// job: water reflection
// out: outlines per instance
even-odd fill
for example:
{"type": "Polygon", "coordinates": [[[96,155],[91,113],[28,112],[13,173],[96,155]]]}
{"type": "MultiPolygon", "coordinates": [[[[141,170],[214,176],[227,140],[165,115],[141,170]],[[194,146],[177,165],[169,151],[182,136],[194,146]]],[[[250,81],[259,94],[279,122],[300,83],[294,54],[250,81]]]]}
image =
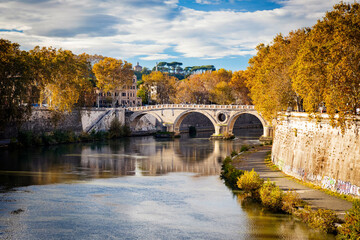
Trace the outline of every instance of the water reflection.
{"type": "MultiPolygon", "coordinates": [[[[186,134],[179,139],[171,140],[157,140],[152,137],[141,137],[122,139],[113,141],[89,143],[60,145],[55,146],[17,150],[0,149],[0,185],[7,188],[22,186],[49,184],[96,178],[105,178],[132,175],[139,175],[152,176],[166,174],[170,172],[192,172],[201,175],[216,175],[220,173],[222,159],[233,150],[239,150],[242,144],[258,144],[258,136],[248,136],[244,139],[238,139],[234,141],[208,141],[209,133],[199,133],[197,138],[189,138],[186,134]]],[[[261,135],[261,129],[254,133],[246,130],[247,134],[261,135]]]]}
{"type": "Polygon", "coordinates": [[[298,239],[300,240],[305,239],[330,239],[335,240],[335,236],[331,234],[325,234],[309,228],[307,225],[301,222],[290,215],[282,214],[278,214],[270,212],[262,206],[250,198],[246,197],[242,194],[236,194],[236,198],[238,202],[242,209],[247,213],[248,219],[247,226],[250,230],[248,236],[249,239],[289,239],[293,240],[298,239]]]}
{"type": "Polygon", "coordinates": [[[0,185],[11,189],[6,189],[0,193],[0,238],[7,239],[207,239],[331,239],[331,235],[322,234],[308,229],[305,225],[286,215],[279,215],[268,212],[255,203],[234,195],[225,186],[219,178],[221,160],[233,150],[239,150],[243,144],[258,143],[257,138],[251,138],[251,133],[246,138],[229,142],[209,141],[207,137],[201,138],[184,138],[171,141],[158,141],[149,136],[98,143],[62,145],[43,148],[25,149],[21,151],[0,150],[0,185]],[[19,209],[23,210],[18,214],[11,213],[19,209]]]}

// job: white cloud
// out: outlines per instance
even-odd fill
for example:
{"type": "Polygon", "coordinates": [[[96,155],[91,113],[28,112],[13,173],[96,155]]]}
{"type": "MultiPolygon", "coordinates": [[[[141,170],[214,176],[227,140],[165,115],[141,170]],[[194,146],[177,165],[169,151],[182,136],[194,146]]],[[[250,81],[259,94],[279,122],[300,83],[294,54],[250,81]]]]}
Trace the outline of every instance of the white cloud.
{"type": "Polygon", "coordinates": [[[170,54],[151,54],[153,55],[149,55],[145,57],[140,57],[141,60],[161,60],[170,59],[177,58],[177,57],[169,55],[170,54]]]}
{"type": "MultiPolygon", "coordinates": [[[[70,49],[77,53],[84,52],[122,58],[139,57],[144,60],[156,60],[173,58],[177,55],[191,57],[209,59],[233,56],[241,56],[255,53],[254,48],[261,42],[269,43],[277,33],[287,34],[291,30],[311,26],[329,10],[338,0],[295,0],[279,1],[283,7],[277,9],[251,12],[244,12],[224,10],[206,12],[178,6],[179,0],[155,0],[143,1],[137,0],[109,1],[83,0],[73,1],[69,0],[59,1],[52,0],[24,1],[9,1],[0,3],[0,29],[11,29],[22,30],[24,33],[12,32],[0,32],[0,37],[19,43],[27,50],[37,45],[59,47],[70,49]]],[[[202,4],[218,3],[218,0],[196,0],[202,4]]]]}
{"type": "Polygon", "coordinates": [[[220,2],[220,0],[196,0],[196,3],[201,4],[219,4],[220,2]]]}

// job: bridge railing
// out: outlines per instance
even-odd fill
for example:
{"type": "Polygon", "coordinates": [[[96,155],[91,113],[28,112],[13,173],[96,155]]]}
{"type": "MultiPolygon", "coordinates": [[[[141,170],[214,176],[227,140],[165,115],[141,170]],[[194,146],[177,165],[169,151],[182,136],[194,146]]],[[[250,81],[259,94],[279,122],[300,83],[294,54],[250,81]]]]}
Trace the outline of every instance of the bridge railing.
{"type": "Polygon", "coordinates": [[[132,111],[140,111],[151,110],[168,108],[172,108],[172,109],[176,108],[183,109],[183,108],[190,109],[236,109],[255,109],[253,105],[219,105],[199,104],[163,104],[159,105],[153,105],[134,107],[128,107],[127,110],[132,111]]]}

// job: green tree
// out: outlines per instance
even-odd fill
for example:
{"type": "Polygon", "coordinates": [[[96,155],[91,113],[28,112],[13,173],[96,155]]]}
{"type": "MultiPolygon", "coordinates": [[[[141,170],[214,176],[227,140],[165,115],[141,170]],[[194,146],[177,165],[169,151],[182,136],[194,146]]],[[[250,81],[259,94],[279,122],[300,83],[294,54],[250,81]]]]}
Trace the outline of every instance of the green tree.
{"type": "Polygon", "coordinates": [[[140,97],[142,99],[142,103],[144,104],[148,104],[149,102],[149,94],[150,94],[148,89],[144,86],[146,85],[141,84],[138,89],[137,93],[137,97],[140,97]]]}
{"type": "Polygon", "coordinates": [[[165,67],[167,64],[167,62],[159,62],[158,64],[157,62],[157,67],[158,71],[163,72],[169,70],[165,67]]]}

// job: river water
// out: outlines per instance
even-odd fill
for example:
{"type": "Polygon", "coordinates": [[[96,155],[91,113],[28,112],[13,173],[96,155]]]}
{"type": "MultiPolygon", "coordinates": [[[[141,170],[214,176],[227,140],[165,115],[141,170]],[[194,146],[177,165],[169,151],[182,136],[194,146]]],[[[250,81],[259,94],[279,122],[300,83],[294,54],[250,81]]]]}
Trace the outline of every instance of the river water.
{"type": "Polygon", "coordinates": [[[259,130],[247,130],[240,133],[241,138],[231,141],[208,141],[208,135],[200,135],[196,138],[190,138],[184,134],[181,139],[169,140],[157,140],[152,137],[137,137],[105,142],[60,145],[47,147],[16,150],[0,149],[0,239],[333,239],[333,236],[318,233],[290,216],[270,213],[257,204],[248,199],[244,199],[231,192],[219,178],[222,159],[234,150],[239,150],[243,144],[259,144],[258,140],[259,130]]]}

